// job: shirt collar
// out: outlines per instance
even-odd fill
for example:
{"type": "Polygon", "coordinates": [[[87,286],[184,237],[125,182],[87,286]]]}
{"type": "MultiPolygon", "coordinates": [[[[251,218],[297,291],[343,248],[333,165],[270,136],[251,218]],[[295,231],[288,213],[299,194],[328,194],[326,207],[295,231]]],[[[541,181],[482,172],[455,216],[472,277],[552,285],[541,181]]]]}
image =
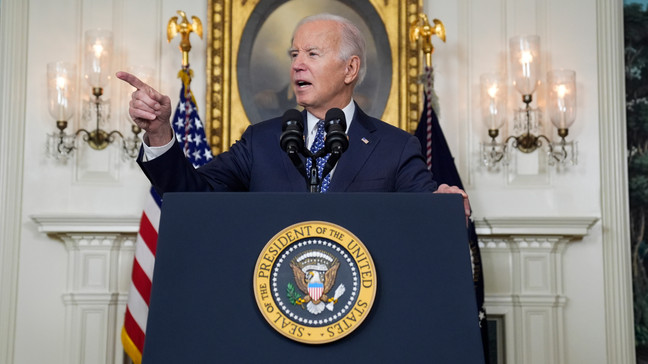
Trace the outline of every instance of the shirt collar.
{"type": "MultiPolygon", "coordinates": [[[[309,149],[315,137],[317,130],[317,124],[320,120],[309,112],[307,110],[307,126],[308,130],[307,137],[307,146],[309,149]]],[[[351,122],[352,122],[356,107],[353,99],[351,99],[348,105],[342,109],[345,115],[347,128],[345,132],[349,133],[348,132],[351,122]]]]}

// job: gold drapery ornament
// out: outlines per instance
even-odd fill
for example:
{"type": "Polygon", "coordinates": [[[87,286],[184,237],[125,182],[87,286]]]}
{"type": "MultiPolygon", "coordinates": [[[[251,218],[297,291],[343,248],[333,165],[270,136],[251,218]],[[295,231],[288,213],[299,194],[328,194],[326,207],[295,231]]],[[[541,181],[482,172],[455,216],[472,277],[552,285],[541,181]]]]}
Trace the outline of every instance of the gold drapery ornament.
{"type": "Polygon", "coordinates": [[[191,32],[195,32],[202,40],[202,24],[199,18],[195,16],[192,16],[192,23],[189,23],[185,12],[178,9],[177,13],[181,16],[182,20],[178,24],[178,16],[175,16],[170,19],[167,26],[167,39],[169,43],[179,32],[181,35],[181,40],[179,48],[182,52],[183,57],[182,64],[183,67],[187,67],[189,64],[188,54],[191,49],[191,45],[189,37],[191,32]]]}
{"type": "Polygon", "coordinates": [[[436,35],[438,37],[444,42],[446,41],[446,32],[443,23],[437,19],[433,19],[433,26],[429,23],[427,15],[424,13],[419,13],[417,19],[410,24],[410,40],[413,42],[419,42],[421,49],[425,55],[426,66],[431,67],[432,65],[432,54],[434,50],[434,47],[432,43],[432,36],[436,35]]]}

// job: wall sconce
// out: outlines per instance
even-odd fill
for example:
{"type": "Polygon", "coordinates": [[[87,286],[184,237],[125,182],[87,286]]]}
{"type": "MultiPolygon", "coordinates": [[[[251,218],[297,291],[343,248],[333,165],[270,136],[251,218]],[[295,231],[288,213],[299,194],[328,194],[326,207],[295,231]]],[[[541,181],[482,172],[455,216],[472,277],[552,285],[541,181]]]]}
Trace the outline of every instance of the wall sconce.
{"type": "Polygon", "coordinates": [[[539,133],[542,127],[542,112],[537,108],[532,108],[531,104],[538,82],[540,49],[538,36],[518,36],[510,39],[511,71],[515,88],[521,95],[525,106],[514,111],[513,124],[513,133],[501,143],[497,142],[499,131],[506,122],[505,112],[507,95],[505,79],[499,74],[486,74],[481,76],[481,105],[483,120],[488,130],[490,142],[481,145],[482,162],[488,167],[496,166],[500,162],[506,165],[510,162],[510,146],[524,153],[530,153],[546,144],[549,165],[577,164],[577,143],[567,142],[565,138],[568,134],[568,130],[575,120],[576,94],[575,72],[568,70],[554,70],[549,72],[547,78],[548,89],[547,108],[550,119],[558,130],[559,142],[553,142],[546,136],[539,133]]]}
{"type": "Polygon", "coordinates": [[[82,113],[82,121],[86,124],[94,124],[94,130],[89,131],[81,128],[72,134],[65,133],[68,122],[74,114],[74,85],[76,81],[76,67],[72,64],[60,62],[48,64],[48,88],[49,112],[56,120],[56,125],[60,132],[48,135],[48,152],[52,157],[66,161],[77,147],[76,140],[79,135],[92,149],[102,150],[115,141],[117,135],[122,139],[122,151],[125,156],[135,158],[138,153],[140,142],[138,135],[142,130],[133,123],[131,128],[133,135],[126,137],[118,130],[108,132],[102,129],[101,125],[106,124],[110,118],[110,103],[101,99],[111,74],[111,62],[113,47],[112,32],[105,30],[90,30],[85,32],[84,53],[84,78],[88,83],[92,91],[93,98],[83,102],[82,113]]]}

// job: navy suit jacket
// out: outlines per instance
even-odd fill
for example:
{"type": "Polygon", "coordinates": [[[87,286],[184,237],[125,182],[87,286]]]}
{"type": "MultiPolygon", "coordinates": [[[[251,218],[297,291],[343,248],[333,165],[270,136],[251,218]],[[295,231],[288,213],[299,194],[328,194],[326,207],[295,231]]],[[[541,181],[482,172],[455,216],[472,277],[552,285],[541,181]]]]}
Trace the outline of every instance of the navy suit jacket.
{"type": "MultiPolygon", "coordinates": [[[[292,192],[308,192],[306,180],[279,145],[283,118],[278,117],[250,126],[228,152],[221,153],[208,163],[197,169],[187,160],[177,141],[167,153],[147,162],[142,162],[142,149],[137,162],[158,192],[219,191],[292,192]]],[[[330,181],[329,192],[434,192],[437,186],[426,166],[418,139],[404,131],[367,115],[356,104],[356,111],[348,132],[349,146],[339,160],[330,181]]]]}

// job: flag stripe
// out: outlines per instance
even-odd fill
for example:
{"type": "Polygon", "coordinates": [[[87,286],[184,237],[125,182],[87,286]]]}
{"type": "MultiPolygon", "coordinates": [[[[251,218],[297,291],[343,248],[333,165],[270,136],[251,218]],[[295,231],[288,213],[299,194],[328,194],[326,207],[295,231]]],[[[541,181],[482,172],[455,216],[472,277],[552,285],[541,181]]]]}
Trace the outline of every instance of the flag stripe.
{"type": "Polygon", "coordinates": [[[139,233],[143,241],[149,249],[154,255],[156,250],[158,233],[154,227],[146,214],[143,214],[140,225],[140,231],[139,233]]]}
{"type": "Polygon", "coordinates": [[[133,270],[132,277],[133,285],[137,290],[148,306],[150,304],[151,280],[146,274],[136,259],[133,266],[133,270]]]}
{"type": "Polygon", "coordinates": [[[135,259],[145,273],[149,280],[152,280],[154,268],[155,260],[154,252],[151,251],[141,238],[138,238],[135,248],[135,259]]]}
{"type": "Polygon", "coordinates": [[[128,308],[131,314],[133,319],[137,324],[140,329],[144,332],[146,331],[148,314],[148,305],[144,299],[132,284],[129,290],[128,308]]]}
{"type": "Polygon", "coordinates": [[[155,195],[153,196],[154,192],[157,196],[157,193],[152,189],[149,194],[146,202],[145,201],[144,213],[148,216],[149,220],[156,232],[159,228],[159,222],[161,210],[160,211],[161,205],[161,200],[157,200],[155,195]]]}
{"type": "Polygon", "coordinates": [[[134,319],[128,307],[125,316],[125,320],[124,327],[128,334],[128,336],[140,353],[143,351],[145,336],[144,332],[140,328],[136,321],[134,319]]]}

